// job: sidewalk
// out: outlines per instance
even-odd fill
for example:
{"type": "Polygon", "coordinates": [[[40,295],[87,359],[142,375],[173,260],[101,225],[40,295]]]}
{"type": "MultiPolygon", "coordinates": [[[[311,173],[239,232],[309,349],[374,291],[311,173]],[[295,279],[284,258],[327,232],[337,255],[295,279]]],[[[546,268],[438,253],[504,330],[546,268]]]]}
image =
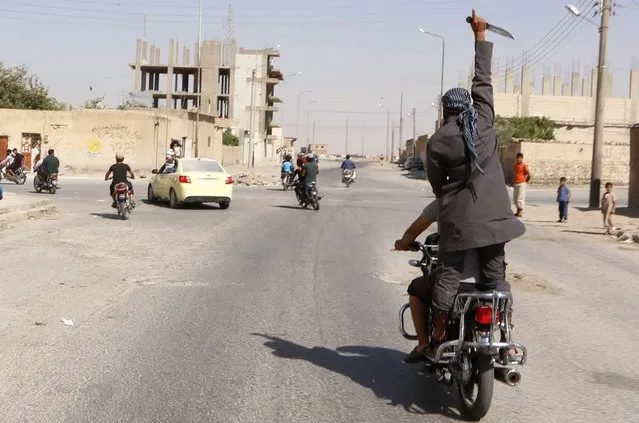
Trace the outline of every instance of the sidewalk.
{"type": "MultiPolygon", "coordinates": [[[[26,196],[10,192],[4,191],[4,196],[0,203],[0,230],[9,227],[10,225],[19,221],[42,217],[50,214],[55,211],[55,206],[51,199],[26,196]]],[[[46,193],[41,196],[45,197],[46,193]]]]}

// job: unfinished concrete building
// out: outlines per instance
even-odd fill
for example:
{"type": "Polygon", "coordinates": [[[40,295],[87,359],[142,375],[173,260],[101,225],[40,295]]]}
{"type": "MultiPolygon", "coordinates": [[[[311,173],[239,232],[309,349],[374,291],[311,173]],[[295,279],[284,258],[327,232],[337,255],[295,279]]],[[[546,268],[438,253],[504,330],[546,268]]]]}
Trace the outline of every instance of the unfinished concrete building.
{"type": "MultiPolygon", "coordinates": [[[[179,44],[172,39],[169,40],[166,61],[162,61],[159,47],[150,44],[145,40],[137,39],[135,63],[129,64],[134,71],[134,90],[138,93],[151,93],[153,108],[163,107],[177,109],[188,109],[197,108],[199,97],[201,104],[201,112],[221,118],[232,118],[232,111],[234,107],[234,85],[232,80],[235,54],[230,54],[230,61],[222,59],[223,47],[222,42],[215,40],[205,40],[202,45],[201,75],[202,73],[201,94],[198,93],[198,43],[195,44],[193,61],[190,48],[183,46],[181,61],[179,57],[179,44]]],[[[235,40],[230,50],[235,51],[235,40]]]]}

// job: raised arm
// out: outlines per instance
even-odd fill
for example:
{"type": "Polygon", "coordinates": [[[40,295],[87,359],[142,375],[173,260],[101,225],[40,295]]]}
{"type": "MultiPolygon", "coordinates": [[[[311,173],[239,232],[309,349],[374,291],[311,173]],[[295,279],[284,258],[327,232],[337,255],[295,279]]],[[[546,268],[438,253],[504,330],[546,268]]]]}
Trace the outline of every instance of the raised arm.
{"type": "Polygon", "coordinates": [[[485,41],[486,22],[476,14],[473,8],[471,26],[473,30],[475,38],[475,58],[474,75],[471,90],[471,95],[473,99],[474,105],[480,117],[486,120],[492,125],[495,118],[493,88],[491,81],[491,67],[493,48],[493,43],[485,41]]]}

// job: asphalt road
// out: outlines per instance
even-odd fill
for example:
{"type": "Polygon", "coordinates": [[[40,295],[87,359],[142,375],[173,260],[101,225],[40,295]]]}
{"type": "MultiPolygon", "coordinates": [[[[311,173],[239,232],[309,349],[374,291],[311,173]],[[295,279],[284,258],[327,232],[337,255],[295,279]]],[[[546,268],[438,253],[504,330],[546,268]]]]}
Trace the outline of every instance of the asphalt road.
{"type": "MultiPolygon", "coordinates": [[[[412,345],[397,332],[397,309],[406,301],[405,286],[416,273],[406,263],[412,254],[391,252],[392,244],[428,200],[429,189],[373,164],[358,171],[358,181],[347,189],[340,185],[339,172],[323,162],[319,188],[325,197],[318,212],[298,208],[292,193],[273,189],[236,187],[231,208],[222,211],[213,206],[178,210],[140,203],[129,221],[116,220],[106,197],[107,183],[62,179],[63,188],[53,197],[61,213],[48,219],[25,222],[3,233],[3,294],[0,300],[0,355],[0,421],[9,422],[442,422],[456,420],[457,400],[422,371],[420,366],[400,363],[412,345]],[[60,319],[73,319],[74,326],[65,326],[60,319]]],[[[508,246],[508,258],[516,304],[517,338],[528,347],[530,356],[517,389],[497,383],[488,422],[632,422],[639,413],[639,367],[633,358],[639,343],[633,335],[639,325],[639,300],[635,294],[639,280],[639,248],[605,241],[599,236],[558,231],[551,223],[530,222],[526,236],[508,246]]],[[[31,191],[31,186],[3,186],[10,191],[31,191]]],[[[146,181],[136,181],[139,197],[144,197],[146,181]]]]}

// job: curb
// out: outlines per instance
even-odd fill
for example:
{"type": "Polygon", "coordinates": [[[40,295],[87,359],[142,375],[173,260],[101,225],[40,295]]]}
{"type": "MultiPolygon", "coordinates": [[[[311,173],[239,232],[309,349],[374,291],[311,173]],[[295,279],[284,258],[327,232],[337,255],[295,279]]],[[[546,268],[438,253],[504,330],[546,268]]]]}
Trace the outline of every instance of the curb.
{"type": "Polygon", "coordinates": [[[0,229],[6,229],[10,224],[29,219],[35,219],[47,216],[53,214],[56,210],[55,204],[48,200],[44,200],[31,204],[8,207],[0,210],[0,229]]]}

